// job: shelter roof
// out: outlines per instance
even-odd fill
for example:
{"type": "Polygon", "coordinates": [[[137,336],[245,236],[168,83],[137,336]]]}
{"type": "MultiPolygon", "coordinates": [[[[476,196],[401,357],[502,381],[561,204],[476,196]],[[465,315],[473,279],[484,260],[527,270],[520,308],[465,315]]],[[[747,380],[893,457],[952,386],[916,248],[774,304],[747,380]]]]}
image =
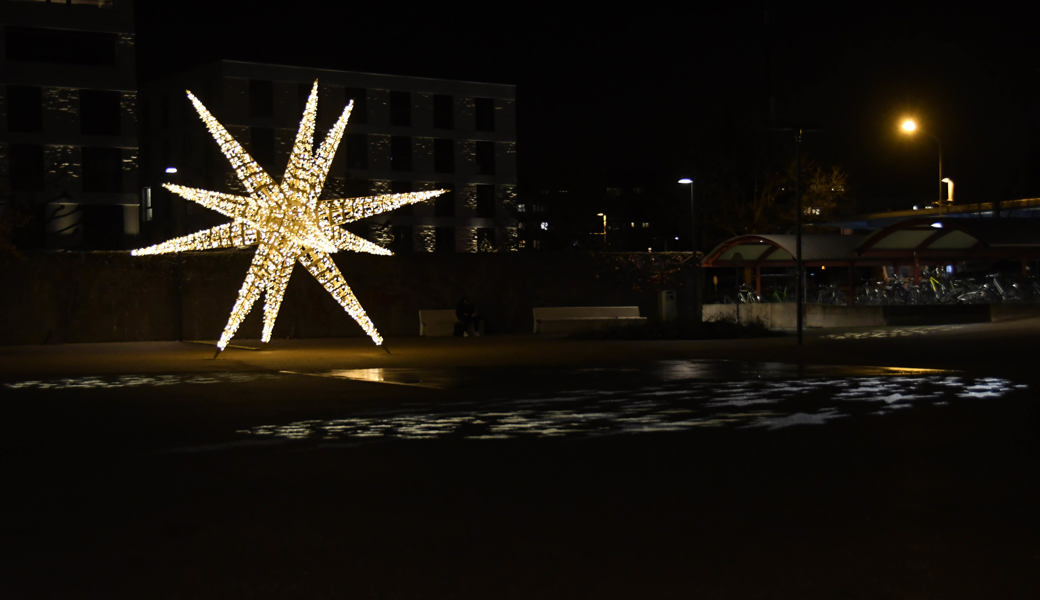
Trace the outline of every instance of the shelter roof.
{"type": "MultiPolygon", "coordinates": [[[[958,218],[938,219],[934,217],[906,219],[865,235],[807,234],[802,235],[802,261],[809,265],[831,265],[899,263],[934,260],[1003,259],[1040,259],[1040,220],[998,218],[974,219],[958,218]]],[[[708,267],[786,267],[795,265],[797,250],[797,235],[747,234],[727,239],[706,254],[701,264],[708,267]]]]}
{"type": "MultiPolygon", "coordinates": [[[[797,251],[797,236],[793,234],[747,234],[731,238],[720,244],[705,256],[702,266],[789,266],[795,263],[797,251]]],[[[812,234],[803,234],[802,239],[802,262],[829,264],[833,262],[847,262],[855,249],[866,237],[861,235],[812,234]]]]}

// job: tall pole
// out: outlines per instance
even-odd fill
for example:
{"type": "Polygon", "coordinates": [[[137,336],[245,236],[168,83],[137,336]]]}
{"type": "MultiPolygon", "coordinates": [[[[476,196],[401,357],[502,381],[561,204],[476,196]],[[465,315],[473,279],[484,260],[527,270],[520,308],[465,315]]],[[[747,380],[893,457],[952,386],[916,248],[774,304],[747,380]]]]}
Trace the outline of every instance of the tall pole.
{"type": "Polygon", "coordinates": [[[800,182],[801,176],[801,162],[800,147],[803,136],[803,129],[798,129],[796,133],[796,180],[795,184],[797,204],[796,227],[796,275],[797,279],[796,294],[796,307],[797,341],[798,345],[802,345],[803,339],[804,285],[805,285],[802,252],[802,212],[803,212],[800,182]]]}
{"type": "MultiPolygon", "coordinates": [[[[944,202],[942,190],[943,186],[942,148],[941,140],[936,135],[926,130],[921,130],[937,144],[938,156],[938,198],[937,207],[941,213],[944,202]]],[[[912,134],[919,130],[916,122],[912,119],[905,119],[902,124],[902,128],[905,133],[912,134]]]]}
{"type": "MultiPolygon", "coordinates": [[[[940,209],[944,205],[942,192],[943,186],[942,150],[941,142],[937,136],[932,135],[933,139],[936,141],[938,149],[939,190],[938,200],[940,209]]],[[[947,206],[947,213],[949,213],[949,209],[947,206]]]]}
{"type": "Polygon", "coordinates": [[[691,180],[690,187],[690,229],[691,251],[696,252],[697,248],[697,243],[695,225],[694,200],[694,189],[695,183],[691,180]]]}
{"type": "MultiPolygon", "coordinates": [[[[943,185],[942,146],[941,141],[937,136],[926,130],[923,132],[930,137],[937,144],[938,160],[938,172],[939,176],[938,191],[938,198],[937,207],[940,213],[942,212],[945,203],[943,200],[943,185]]],[[[946,212],[949,212],[948,207],[946,212]]]]}
{"type": "Polygon", "coordinates": [[[694,210],[695,206],[694,201],[694,180],[691,178],[685,177],[678,180],[677,183],[690,186],[690,247],[692,252],[697,251],[697,243],[695,225],[695,215],[694,210]]]}
{"type": "Polygon", "coordinates": [[[803,211],[801,189],[801,160],[800,147],[804,137],[804,133],[811,133],[823,131],[816,128],[785,128],[773,128],[772,131],[795,132],[795,144],[796,176],[795,180],[797,212],[796,217],[796,246],[795,251],[796,273],[796,307],[797,341],[798,345],[802,345],[804,324],[805,285],[805,275],[802,254],[802,231],[803,211]]]}

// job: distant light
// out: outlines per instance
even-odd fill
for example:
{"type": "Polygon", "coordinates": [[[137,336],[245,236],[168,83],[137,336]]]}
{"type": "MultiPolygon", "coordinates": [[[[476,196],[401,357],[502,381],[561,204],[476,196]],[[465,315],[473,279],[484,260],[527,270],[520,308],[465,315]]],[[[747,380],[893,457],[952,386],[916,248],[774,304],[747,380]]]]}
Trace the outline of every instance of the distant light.
{"type": "Polygon", "coordinates": [[[170,174],[174,174],[178,172],[177,168],[175,167],[168,167],[165,169],[165,173],[170,174]]]}
{"type": "Polygon", "coordinates": [[[682,178],[677,181],[677,183],[681,184],[688,185],[693,183],[693,180],[690,178],[682,178]]]}
{"type": "Polygon", "coordinates": [[[549,229],[549,224],[547,221],[544,221],[540,222],[540,229],[544,231],[550,230],[549,229]]]}
{"type": "Polygon", "coordinates": [[[933,228],[937,228],[938,229],[943,228],[943,224],[944,223],[936,221],[938,222],[934,222],[929,225],[933,228]]]}
{"type": "Polygon", "coordinates": [[[919,210],[919,206],[917,205],[913,205],[912,209],[916,211],[917,210],[919,210]]]}

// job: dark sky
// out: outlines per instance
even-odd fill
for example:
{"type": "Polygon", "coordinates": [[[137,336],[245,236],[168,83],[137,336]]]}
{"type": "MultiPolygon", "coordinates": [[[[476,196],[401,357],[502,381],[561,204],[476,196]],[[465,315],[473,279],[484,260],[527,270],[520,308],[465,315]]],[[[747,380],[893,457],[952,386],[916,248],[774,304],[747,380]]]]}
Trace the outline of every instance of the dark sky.
{"type": "Polygon", "coordinates": [[[838,3],[829,10],[779,7],[756,1],[719,9],[624,8],[572,14],[558,4],[463,5],[431,3],[425,7],[343,8],[344,3],[297,1],[289,12],[282,3],[250,6],[247,12],[235,13],[244,3],[185,0],[177,2],[138,2],[138,41],[142,79],[211,59],[226,58],[329,68],[517,84],[521,183],[540,185],[555,181],[629,181],[668,188],[678,176],[753,169],[753,158],[765,142],[788,144],[790,133],[765,131],[767,127],[801,126],[816,130],[804,137],[803,152],[820,163],[841,165],[848,172],[851,190],[869,207],[901,207],[912,199],[937,197],[938,144],[924,135],[912,140],[898,134],[898,116],[915,112],[925,128],[941,141],[944,174],[955,181],[957,202],[1040,196],[1040,180],[1033,165],[1040,159],[1040,44],[1029,29],[1033,20],[1023,10],[960,9],[943,12],[876,3],[838,3]]]}

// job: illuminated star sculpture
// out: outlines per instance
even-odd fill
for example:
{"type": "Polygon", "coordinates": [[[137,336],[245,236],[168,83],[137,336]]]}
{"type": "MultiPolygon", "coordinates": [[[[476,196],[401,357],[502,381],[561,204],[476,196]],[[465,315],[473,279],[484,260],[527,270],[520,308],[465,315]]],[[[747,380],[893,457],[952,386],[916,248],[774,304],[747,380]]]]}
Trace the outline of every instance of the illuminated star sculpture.
{"type": "Polygon", "coordinates": [[[385,255],[392,254],[388,250],[346,231],[338,226],[441,195],[447,190],[440,190],[318,201],[334,155],[342,138],[353,104],[348,104],[319,147],[314,149],[314,134],[318,84],[314,81],[282,181],[277,184],[210,113],[189,90],[188,97],[248,192],[248,197],[167,184],[163,186],[172,192],[231,218],[231,222],[131,252],[135,256],[254,245],[258,247],[217,345],[219,352],[225,348],[260,295],[265,294],[262,341],[268,343],[294,264],[298,261],[356,321],[378,346],[383,340],[330,256],[337,251],[346,250],[385,255]]]}

